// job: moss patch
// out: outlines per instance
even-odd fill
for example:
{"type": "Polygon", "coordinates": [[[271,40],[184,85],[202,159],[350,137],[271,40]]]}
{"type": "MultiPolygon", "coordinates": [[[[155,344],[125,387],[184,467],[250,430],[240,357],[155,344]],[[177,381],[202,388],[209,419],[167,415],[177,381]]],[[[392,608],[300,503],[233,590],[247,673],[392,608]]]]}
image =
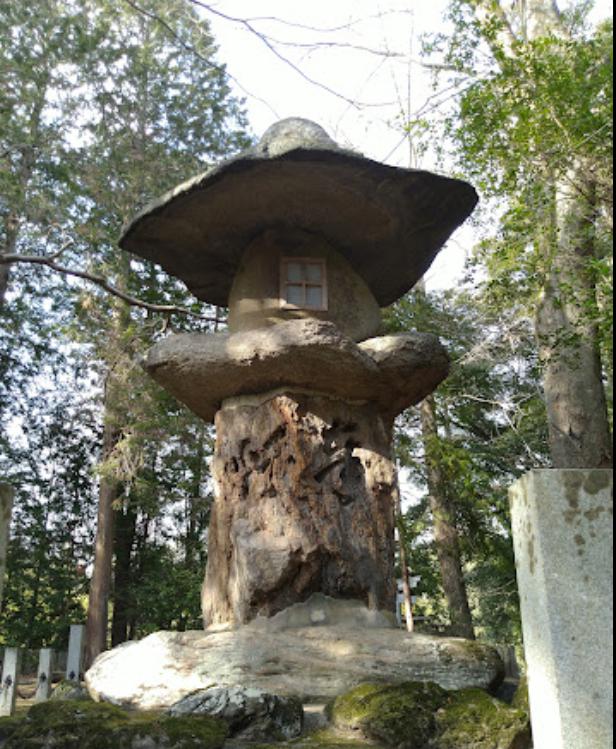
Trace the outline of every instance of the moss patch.
{"type": "Polygon", "coordinates": [[[152,712],[130,713],[109,704],[80,701],[45,702],[33,706],[26,717],[12,733],[5,745],[5,749],[40,749],[44,742],[45,749],[132,749],[134,740],[150,738],[166,749],[221,749],[227,735],[227,726],[219,720],[204,716],[171,717],[152,712]]]}
{"type": "Polygon", "coordinates": [[[512,701],[512,706],[516,709],[524,711],[530,717],[530,708],[528,686],[528,678],[524,675],[520,680],[519,684],[512,701]]]}
{"type": "Polygon", "coordinates": [[[446,702],[448,693],[436,684],[430,683],[406,683],[399,686],[371,684],[365,684],[336,700],[331,709],[331,717],[334,726],[342,729],[356,731],[363,737],[402,749],[423,749],[436,730],[435,716],[438,709],[446,702]]]}
{"type": "Polygon", "coordinates": [[[0,741],[4,741],[14,734],[23,724],[23,716],[15,716],[11,717],[0,717],[0,741]]]}
{"type": "Polygon", "coordinates": [[[528,715],[526,711],[513,708],[491,697],[481,689],[468,689],[450,693],[447,702],[438,712],[436,718],[437,729],[435,737],[428,745],[428,749],[507,749],[527,749],[531,746],[528,715]]]}

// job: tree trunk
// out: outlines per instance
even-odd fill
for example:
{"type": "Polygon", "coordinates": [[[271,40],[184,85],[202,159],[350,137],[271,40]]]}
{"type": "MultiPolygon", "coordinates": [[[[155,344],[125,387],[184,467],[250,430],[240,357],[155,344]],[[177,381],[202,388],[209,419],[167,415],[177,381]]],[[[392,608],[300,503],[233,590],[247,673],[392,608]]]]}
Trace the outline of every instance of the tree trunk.
{"type": "Polygon", "coordinates": [[[6,565],[10,533],[10,528],[13,509],[14,495],[14,490],[11,485],[4,483],[0,483],[0,613],[2,612],[3,596],[6,573],[6,565]]]}
{"type": "MultiPolygon", "coordinates": [[[[554,468],[610,468],[613,464],[613,452],[596,324],[592,319],[597,303],[591,261],[595,255],[593,238],[597,212],[593,204],[592,169],[571,159],[571,169],[555,181],[550,166],[552,154],[544,154],[543,185],[546,195],[551,192],[552,215],[543,222],[538,215],[536,242],[544,258],[546,269],[542,296],[536,310],[536,331],[543,370],[544,395],[548,414],[550,449],[554,468]]],[[[495,51],[495,37],[489,26],[495,17],[502,22],[510,43],[500,46],[510,55],[518,54],[514,42],[533,42],[549,35],[565,39],[571,36],[556,0],[524,0],[512,8],[500,0],[469,0],[475,11],[476,17],[486,30],[485,38],[495,51]],[[522,29],[516,38],[514,28],[522,29]]]]}
{"type": "Polygon", "coordinates": [[[451,619],[451,631],[453,635],[475,640],[475,634],[463,575],[461,554],[454,510],[448,497],[446,483],[435,450],[438,435],[435,403],[433,397],[428,397],[420,405],[421,426],[426,458],[427,479],[430,496],[430,506],[433,518],[433,528],[442,581],[451,619]]]}
{"type": "MultiPolygon", "coordinates": [[[[94,566],[89,592],[86,632],[85,667],[89,667],[100,653],[107,648],[108,616],[108,605],[111,582],[113,549],[114,503],[117,499],[120,487],[119,482],[103,475],[100,482],[94,566]]],[[[111,382],[112,374],[108,375],[105,397],[105,419],[102,458],[103,463],[110,457],[117,443],[119,434],[115,416],[114,389],[111,382]]]]}
{"type": "MultiPolygon", "coordinates": [[[[595,211],[591,201],[587,201],[569,184],[563,184],[555,192],[553,223],[558,231],[553,243],[553,258],[536,318],[536,328],[543,368],[543,381],[549,426],[550,450],[554,468],[610,468],[613,464],[612,441],[603,379],[596,321],[596,293],[592,264],[595,255],[594,230],[595,211]]],[[[571,184],[584,185],[592,195],[592,185],[585,184],[579,172],[571,177],[571,184]]]]}
{"type": "Polygon", "coordinates": [[[132,579],[131,569],[132,553],[135,538],[137,515],[129,502],[126,507],[115,511],[115,533],[114,544],[115,550],[113,611],[112,628],[112,648],[126,641],[128,636],[130,600],[130,587],[132,579]]]}
{"type": "Polygon", "coordinates": [[[414,632],[414,621],[412,605],[412,594],[409,577],[408,560],[407,561],[406,547],[403,530],[403,520],[401,494],[398,480],[396,481],[395,498],[395,511],[398,524],[399,554],[402,580],[404,607],[405,605],[405,618],[406,628],[408,632],[414,632]]]}

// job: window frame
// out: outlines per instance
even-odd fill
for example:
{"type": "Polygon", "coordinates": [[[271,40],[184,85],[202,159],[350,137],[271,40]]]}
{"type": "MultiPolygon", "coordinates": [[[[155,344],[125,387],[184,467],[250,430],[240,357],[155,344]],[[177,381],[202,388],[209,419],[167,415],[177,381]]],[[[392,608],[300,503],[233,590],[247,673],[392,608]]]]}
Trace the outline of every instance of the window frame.
{"type": "Polygon", "coordinates": [[[328,312],[327,263],[325,258],[306,257],[304,256],[298,257],[286,256],[281,258],[280,263],[280,286],[279,295],[281,308],[289,310],[298,310],[318,312],[328,312]],[[321,271],[321,283],[312,283],[306,280],[298,281],[289,281],[288,266],[293,263],[308,265],[315,265],[320,267],[321,271]],[[301,286],[303,289],[303,295],[304,305],[297,305],[287,301],[287,290],[289,286],[301,286]],[[306,291],[308,287],[313,287],[321,289],[321,294],[322,304],[320,307],[308,306],[305,304],[307,295],[306,291]]]}

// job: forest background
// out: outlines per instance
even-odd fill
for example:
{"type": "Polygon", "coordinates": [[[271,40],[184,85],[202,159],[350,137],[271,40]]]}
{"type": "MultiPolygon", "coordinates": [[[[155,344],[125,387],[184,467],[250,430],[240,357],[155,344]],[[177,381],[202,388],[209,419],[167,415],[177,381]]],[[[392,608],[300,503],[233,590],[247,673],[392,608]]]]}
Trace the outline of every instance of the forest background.
{"type": "Polygon", "coordinates": [[[384,313],[388,329],[437,332],[452,354],[452,375],[431,398],[398,419],[396,445],[406,499],[398,529],[410,568],[421,578],[415,611],[419,626],[518,645],[521,637],[506,488],[520,475],[537,466],[594,467],[611,465],[612,385],[612,22],[591,23],[592,2],[575,2],[561,8],[551,0],[448,0],[439,33],[414,34],[413,8],[381,10],[336,26],[302,28],[311,41],[296,38],[297,22],[220,14],[227,5],[188,0],[41,0],[31,5],[0,0],[0,365],[0,474],[16,488],[16,498],[0,623],[2,642],[32,648],[65,646],[69,624],[88,620],[88,658],[108,646],[160,629],[201,627],[199,595],[207,554],[207,526],[212,495],[209,469],[213,432],[145,378],[138,361],[150,344],[171,330],[212,330],[224,327],[225,310],[205,308],[158,268],[119,252],[116,243],[122,227],[145,203],[179,182],[250,145],[255,136],[246,112],[249,100],[266,101],[226,68],[211,31],[222,21],[232,23],[265,48],[287,73],[340,102],[364,127],[377,102],[338,88],[336,78],[316,79],[309,66],[310,56],[331,48],[399,68],[392,90],[393,114],[381,122],[393,135],[391,158],[464,177],[478,187],[483,202],[463,242],[475,245],[454,288],[431,290],[424,285],[384,313]],[[389,15],[408,27],[409,48],[371,47],[348,34],[389,15]],[[412,84],[418,74],[429,76],[429,89],[419,102],[412,84]]]}

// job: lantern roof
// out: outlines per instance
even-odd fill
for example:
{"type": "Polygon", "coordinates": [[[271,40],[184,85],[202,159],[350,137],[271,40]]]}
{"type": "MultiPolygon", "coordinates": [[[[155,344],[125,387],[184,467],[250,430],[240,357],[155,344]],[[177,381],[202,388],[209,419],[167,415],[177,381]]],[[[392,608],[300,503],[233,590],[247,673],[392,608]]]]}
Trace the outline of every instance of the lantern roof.
{"type": "Polygon", "coordinates": [[[292,118],[274,124],[253,148],[181,184],[147,206],[125,229],[119,247],[161,265],[167,272],[181,279],[200,301],[227,307],[230,290],[244,251],[253,240],[269,229],[301,229],[324,239],[343,255],[372,291],[380,306],[387,306],[405,294],[421,278],[453,231],[471,214],[479,198],[469,183],[423,171],[389,166],[338,146],[320,126],[307,120],[292,118]]]}

